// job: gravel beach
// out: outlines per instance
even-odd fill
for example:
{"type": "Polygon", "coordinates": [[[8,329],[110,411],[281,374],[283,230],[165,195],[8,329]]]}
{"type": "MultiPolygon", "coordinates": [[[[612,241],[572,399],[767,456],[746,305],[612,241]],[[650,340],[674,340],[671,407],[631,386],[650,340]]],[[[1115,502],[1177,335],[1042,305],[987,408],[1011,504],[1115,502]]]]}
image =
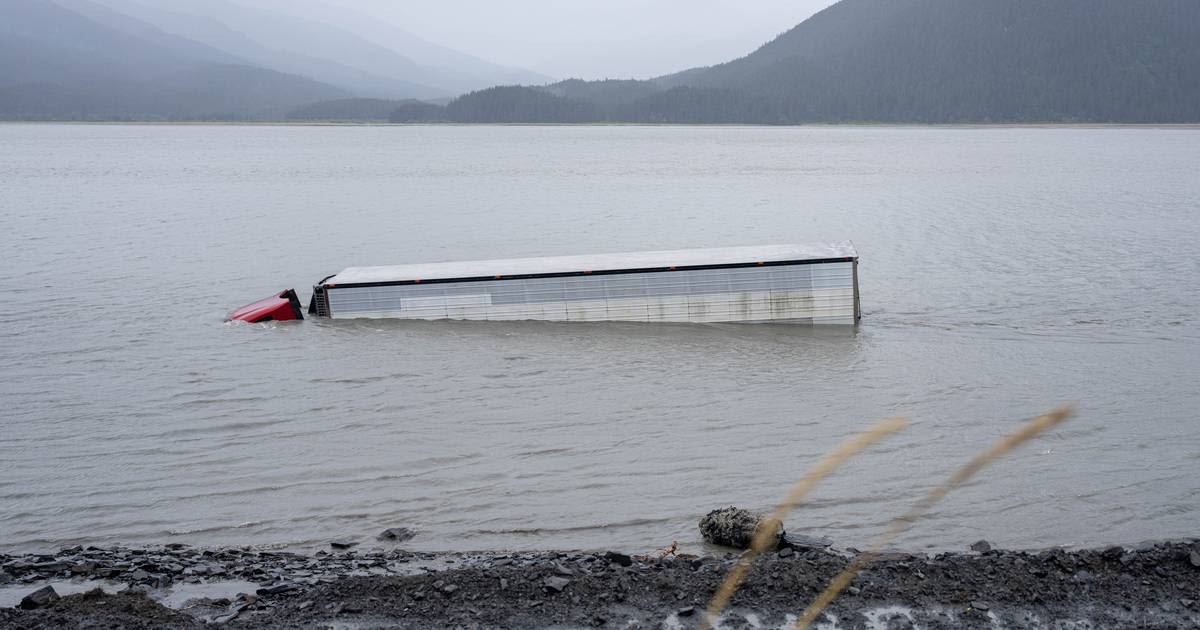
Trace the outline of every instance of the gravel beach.
{"type": "MultiPolygon", "coordinates": [[[[390,550],[341,549],[312,555],[244,548],[202,549],[174,545],[149,549],[77,547],[55,553],[0,557],[0,626],[17,628],[146,627],[197,628],[217,624],[237,628],[583,628],[696,628],[709,598],[738,556],[632,556],[617,552],[430,554],[390,550]]],[[[1200,627],[1200,541],[1188,540],[1099,549],[1023,551],[993,550],[983,541],[968,552],[931,555],[888,553],[869,566],[833,604],[820,623],[829,628],[909,628],[1042,627],[1051,628],[1200,627]]],[[[790,622],[857,552],[821,546],[787,545],[760,558],[718,624],[720,628],[778,628],[790,622]]]]}

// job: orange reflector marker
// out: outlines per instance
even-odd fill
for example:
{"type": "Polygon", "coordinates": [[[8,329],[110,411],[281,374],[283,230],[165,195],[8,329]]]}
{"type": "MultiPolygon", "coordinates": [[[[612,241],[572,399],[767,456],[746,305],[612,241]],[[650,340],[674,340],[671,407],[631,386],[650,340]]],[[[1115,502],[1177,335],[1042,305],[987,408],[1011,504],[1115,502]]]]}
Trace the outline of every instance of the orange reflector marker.
{"type": "Polygon", "coordinates": [[[764,262],[760,261],[756,263],[759,266],[763,266],[764,264],[764,262]]]}
{"type": "Polygon", "coordinates": [[[499,280],[502,279],[502,276],[500,275],[496,275],[495,278],[495,279],[499,280]]]}

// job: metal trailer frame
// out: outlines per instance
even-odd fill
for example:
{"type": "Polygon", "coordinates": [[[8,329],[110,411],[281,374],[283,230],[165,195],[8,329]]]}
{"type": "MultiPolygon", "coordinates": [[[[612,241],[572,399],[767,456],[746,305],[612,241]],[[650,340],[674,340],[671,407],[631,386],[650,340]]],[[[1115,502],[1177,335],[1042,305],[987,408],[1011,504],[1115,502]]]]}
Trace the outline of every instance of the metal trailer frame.
{"type": "Polygon", "coordinates": [[[858,254],[851,242],[816,245],[783,245],[518,259],[349,268],[315,284],[309,313],[319,317],[420,319],[687,322],[756,322],[854,325],[862,317],[858,286],[858,254]]]}

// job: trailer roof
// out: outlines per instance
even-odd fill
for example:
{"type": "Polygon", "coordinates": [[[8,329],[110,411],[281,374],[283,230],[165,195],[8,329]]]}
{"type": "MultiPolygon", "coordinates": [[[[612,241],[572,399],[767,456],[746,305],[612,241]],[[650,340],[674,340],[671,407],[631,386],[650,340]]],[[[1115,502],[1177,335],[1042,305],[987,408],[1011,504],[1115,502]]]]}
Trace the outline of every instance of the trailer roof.
{"type": "Polygon", "coordinates": [[[795,244],[584,255],[413,264],[366,267],[350,267],[327,279],[325,285],[382,283],[429,280],[566,273],[586,271],[605,271],[753,263],[857,258],[858,254],[850,241],[824,244],[795,244]]]}

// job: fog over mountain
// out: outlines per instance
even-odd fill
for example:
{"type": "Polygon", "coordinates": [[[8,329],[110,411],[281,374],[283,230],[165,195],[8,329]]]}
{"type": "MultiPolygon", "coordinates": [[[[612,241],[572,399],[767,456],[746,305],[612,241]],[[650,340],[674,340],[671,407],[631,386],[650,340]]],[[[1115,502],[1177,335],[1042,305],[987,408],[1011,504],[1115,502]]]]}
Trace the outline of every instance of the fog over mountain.
{"type": "Polygon", "coordinates": [[[832,4],[834,0],[577,0],[366,0],[325,0],[343,7],[357,7],[443,44],[494,61],[526,67],[558,78],[603,79],[646,79],[686,68],[719,63],[746,55],[775,36],[832,4]]]}
{"type": "Polygon", "coordinates": [[[83,0],[70,0],[78,12],[46,0],[5,0],[0,5],[0,117],[22,119],[76,119],[239,118],[279,116],[298,103],[349,96],[347,91],[306,78],[249,65],[235,55],[166,33],[152,26],[83,0]]]}
{"type": "Polygon", "coordinates": [[[0,117],[23,119],[236,119],[281,118],[294,109],[317,101],[355,97],[395,99],[445,98],[498,83],[545,82],[548,76],[498,65],[426,41],[382,20],[315,0],[3,0],[0,11],[0,117]]]}

